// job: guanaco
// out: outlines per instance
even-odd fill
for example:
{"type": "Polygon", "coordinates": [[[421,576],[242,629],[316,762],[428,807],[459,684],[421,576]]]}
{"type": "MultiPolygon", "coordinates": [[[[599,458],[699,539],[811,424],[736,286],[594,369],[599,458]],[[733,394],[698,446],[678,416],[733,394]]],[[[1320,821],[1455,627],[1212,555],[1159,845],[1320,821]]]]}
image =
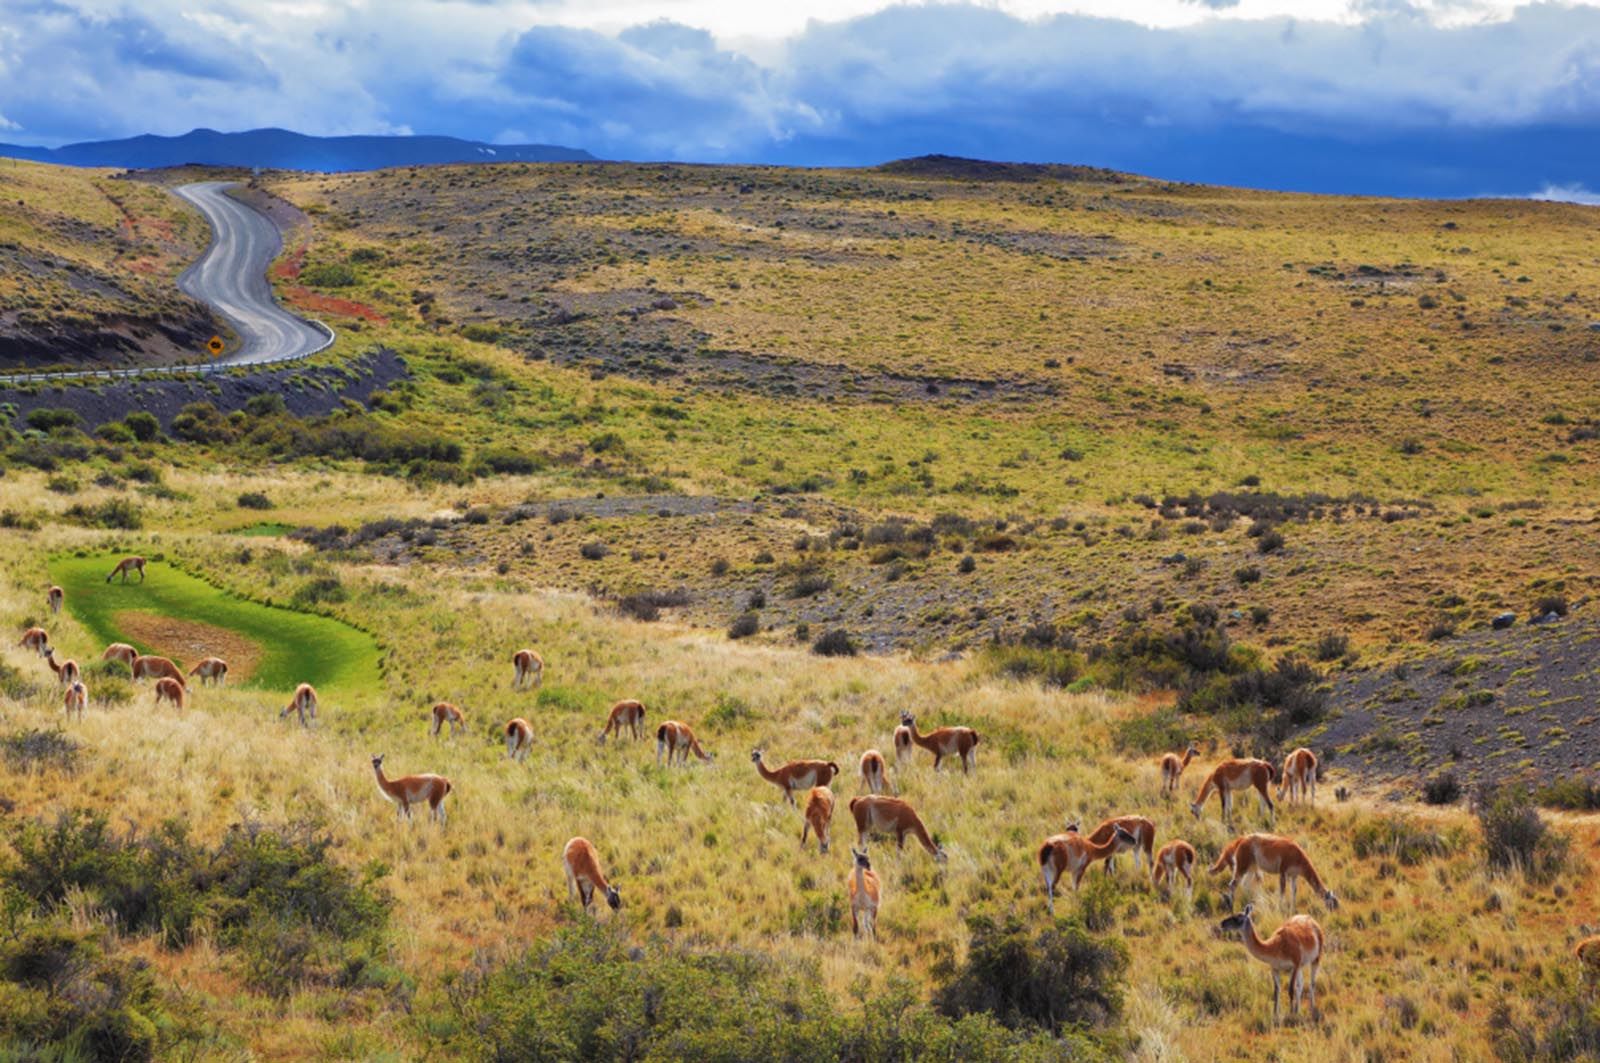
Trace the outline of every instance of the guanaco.
{"type": "Polygon", "coordinates": [[[187,673],[189,677],[199,676],[201,685],[205,685],[208,680],[214,685],[224,685],[229,666],[226,661],[219,657],[211,656],[202,659],[187,673]]]}
{"type": "Polygon", "coordinates": [[[113,570],[106,578],[106,582],[109,583],[120,574],[124,584],[128,579],[128,573],[133,570],[138,570],[140,582],[145,580],[145,558],[138,556],[128,556],[119,561],[113,570]]]}
{"type": "Polygon", "coordinates": [[[1309,916],[1300,913],[1286,920],[1272,936],[1264,941],[1258,936],[1253,923],[1253,905],[1246,904],[1242,912],[1229,916],[1218,925],[1224,933],[1239,933],[1250,955],[1268,965],[1274,984],[1273,1013],[1275,1025],[1280,1019],[1280,986],[1282,973],[1290,973],[1291,1015],[1297,1015],[1301,998],[1309,988],[1311,1010],[1316,1013],[1315,982],[1324,950],[1324,934],[1319,924],[1309,916]]]}
{"type": "Polygon", "coordinates": [[[64,600],[64,591],[60,586],[51,585],[47,592],[47,599],[48,605],[52,614],[59,614],[61,610],[64,600]]]}
{"type": "Polygon", "coordinates": [[[1311,750],[1303,747],[1294,750],[1286,757],[1276,795],[1279,801],[1283,801],[1287,791],[1290,803],[1304,799],[1314,805],[1318,763],[1318,759],[1311,750]]]}
{"type": "Polygon", "coordinates": [[[828,853],[830,842],[830,828],[835,806],[834,794],[828,786],[816,786],[809,791],[804,812],[804,822],[801,839],[802,849],[806,843],[809,833],[814,832],[819,842],[819,851],[823,854],[828,853]]]}
{"type": "Polygon", "coordinates": [[[893,745],[895,752],[897,767],[903,767],[913,759],[914,751],[914,746],[911,729],[903,724],[895,728],[893,735],[893,745]]]}
{"type": "Polygon", "coordinates": [[[49,633],[45,629],[38,627],[30,627],[24,633],[19,643],[22,647],[32,650],[43,657],[50,645],[49,633]]]}
{"type": "Polygon", "coordinates": [[[134,680],[165,677],[174,679],[181,683],[185,681],[184,674],[174,662],[167,658],[153,655],[136,655],[130,666],[131,676],[134,680]]]}
{"type": "Polygon", "coordinates": [[[617,701],[610,709],[605,727],[596,740],[602,744],[613,733],[620,742],[624,726],[630,730],[633,738],[637,741],[642,735],[642,728],[646,713],[645,705],[636,700],[627,699],[617,701]]]}
{"type": "Polygon", "coordinates": [[[1227,844],[1210,870],[1213,874],[1231,868],[1231,879],[1226,889],[1229,905],[1233,903],[1236,887],[1250,873],[1279,875],[1279,895],[1281,900],[1287,883],[1291,908],[1295,906],[1298,880],[1304,878],[1309,886],[1331,911],[1339,907],[1337,896],[1326,887],[1303,848],[1289,838],[1263,833],[1254,833],[1236,838],[1227,844]]]}
{"type": "Polygon", "coordinates": [[[1268,791],[1269,783],[1273,781],[1276,771],[1270,763],[1257,759],[1228,759],[1219,764],[1206,779],[1190,807],[1193,814],[1197,819],[1201,817],[1205,801],[1214,789],[1218,794],[1222,807],[1224,823],[1232,825],[1233,793],[1250,787],[1256,791],[1262,806],[1272,820],[1275,816],[1275,807],[1268,791]]]}
{"type": "Polygon", "coordinates": [[[53,648],[47,647],[45,652],[46,662],[57,676],[58,680],[63,687],[69,686],[81,678],[81,671],[76,661],[71,658],[58,663],[55,658],[53,648]]]}
{"type": "Polygon", "coordinates": [[[942,727],[925,734],[918,731],[914,716],[908,712],[903,712],[901,718],[902,725],[909,729],[911,739],[915,744],[931,751],[935,755],[934,770],[938,771],[945,756],[959,756],[964,772],[969,772],[975,765],[975,748],[979,741],[979,734],[971,728],[958,726],[942,727]]]}
{"type": "Polygon", "coordinates": [[[532,745],[533,731],[528,721],[522,718],[514,718],[506,723],[505,730],[508,758],[517,761],[525,761],[532,745]]]}
{"type": "Polygon", "coordinates": [[[863,753],[860,762],[860,771],[863,790],[873,794],[882,794],[891,787],[888,781],[886,763],[880,752],[875,749],[870,749],[863,753]]]}
{"type": "Polygon", "coordinates": [[[1187,841],[1175,840],[1163,846],[1156,854],[1151,873],[1152,889],[1158,889],[1165,885],[1169,888],[1175,884],[1177,875],[1184,877],[1189,895],[1193,896],[1193,866],[1196,860],[1196,851],[1187,841]]]}
{"type": "Polygon", "coordinates": [[[700,760],[709,763],[713,762],[714,757],[704,751],[690,727],[681,721],[669,720],[661,724],[657,730],[657,761],[659,767],[664,752],[667,765],[671,765],[675,758],[681,763],[686,765],[691,752],[700,760]]]}
{"type": "Polygon", "coordinates": [[[449,727],[449,735],[453,738],[458,732],[466,729],[464,713],[460,708],[452,703],[441,701],[433,705],[430,711],[431,717],[430,735],[438,736],[447,722],[449,727]]]}
{"type": "Polygon", "coordinates": [[[306,719],[316,720],[318,705],[318,696],[311,684],[302,682],[297,687],[290,701],[280,713],[280,720],[296,712],[302,727],[309,726],[306,719]]]}
{"type": "Polygon", "coordinates": [[[592,843],[582,837],[573,837],[564,847],[562,859],[569,889],[569,899],[580,899],[585,912],[592,908],[594,894],[597,889],[605,896],[607,903],[612,910],[618,910],[621,905],[620,894],[602,872],[597,853],[592,843]]]}
{"type": "Polygon", "coordinates": [[[1114,824],[1112,836],[1102,843],[1093,843],[1085,836],[1074,831],[1048,837],[1037,852],[1050,913],[1054,916],[1054,889],[1063,874],[1070,874],[1074,892],[1078,889],[1082,876],[1095,861],[1106,859],[1121,848],[1136,845],[1136,839],[1123,828],[1114,824]]]}
{"type": "Polygon", "coordinates": [[[880,879],[871,868],[870,859],[865,851],[852,848],[853,866],[847,880],[847,890],[850,902],[854,935],[859,938],[864,931],[876,941],[876,919],[881,893],[880,879]]]}
{"type": "Polygon", "coordinates": [[[528,685],[542,688],[542,678],[544,667],[544,662],[541,656],[531,649],[520,649],[513,654],[514,676],[513,689],[523,689],[528,685]]]}
{"type": "Polygon", "coordinates": [[[110,644],[102,654],[102,660],[117,660],[131,668],[135,659],[139,656],[137,649],[129,644],[119,642],[110,644]]]}
{"type": "Polygon", "coordinates": [[[185,706],[185,688],[183,684],[169,677],[161,677],[156,682],[154,690],[154,700],[158,708],[163,700],[171,701],[177,709],[182,710],[185,706]]]}
{"type": "Polygon", "coordinates": [[[1181,757],[1174,753],[1165,753],[1160,762],[1160,767],[1162,779],[1161,792],[1164,797],[1169,797],[1178,789],[1182,774],[1198,751],[1194,744],[1190,743],[1181,757]]]}
{"type": "MultiPolygon", "coordinates": [[[[1147,818],[1139,816],[1123,816],[1108,819],[1099,824],[1088,836],[1090,841],[1096,844],[1102,843],[1112,836],[1114,827],[1120,826],[1136,839],[1136,845],[1132,847],[1136,871],[1142,867],[1141,858],[1153,864],[1155,824],[1147,818]]],[[[1104,861],[1108,873],[1114,871],[1115,852],[1104,861]]],[[[1068,826],[1069,832],[1076,829],[1076,823],[1068,826]]]]}
{"type": "Polygon", "coordinates": [[[778,786],[791,806],[796,805],[794,794],[800,790],[807,790],[815,786],[827,786],[840,770],[836,763],[817,760],[805,760],[791,761],[774,770],[767,767],[763,760],[763,751],[759,748],[752,751],[751,759],[761,777],[778,786]]]}
{"type": "Polygon", "coordinates": [[[69,686],[65,692],[64,703],[65,714],[70,717],[75,711],[81,721],[87,704],[87,690],[83,682],[79,681],[69,686]]]}
{"type": "Polygon", "coordinates": [[[932,837],[921,819],[908,802],[896,797],[871,795],[852,798],[848,805],[858,829],[858,842],[864,846],[870,833],[893,834],[899,848],[903,849],[905,837],[909,833],[941,864],[946,863],[948,858],[943,846],[932,837]]]}
{"type": "Polygon", "coordinates": [[[443,826],[447,820],[443,802],[453,789],[451,782],[445,777],[435,774],[412,775],[391,779],[385,775],[382,765],[386,753],[372,757],[377,784],[381,792],[397,805],[397,821],[402,814],[409,822],[411,818],[410,806],[415,803],[427,802],[430,809],[430,819],[437,820],[443,826]]]}

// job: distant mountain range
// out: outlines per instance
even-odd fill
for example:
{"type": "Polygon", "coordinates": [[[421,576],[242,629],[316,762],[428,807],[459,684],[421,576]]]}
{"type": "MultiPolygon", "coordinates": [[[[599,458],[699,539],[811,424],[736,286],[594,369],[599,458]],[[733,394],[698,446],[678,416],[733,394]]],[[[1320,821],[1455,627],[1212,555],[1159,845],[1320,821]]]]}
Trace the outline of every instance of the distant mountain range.
{"type": "Polygon", "coordinates": [[[316,171],[359,171],[398,166],[474,162],[596,161],[587,151],[555,145],[497,145],[440,136],[356,136],[318,137],[272,128],[232,133],[199,128],[175,137],[144,135],[118,140],[77,143],[54,149],[0,144],[0,156],[65,165],[140,169],[193,164],[316,171]]]}

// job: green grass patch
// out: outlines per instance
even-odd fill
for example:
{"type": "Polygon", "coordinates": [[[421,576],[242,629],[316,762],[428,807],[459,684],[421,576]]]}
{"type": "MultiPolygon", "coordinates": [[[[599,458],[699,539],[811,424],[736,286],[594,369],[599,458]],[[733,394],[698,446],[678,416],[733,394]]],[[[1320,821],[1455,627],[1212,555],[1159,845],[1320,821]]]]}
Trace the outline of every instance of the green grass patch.
{"type": "Polygon", "coordinates": [[[226,534],[255,537],[284,537],[294,530],[294,526],[279,522],[258,522],[253,524],[233,529],[226,534]]]}
{"type": "Polygon", "coordinates": [[[262,655],[251,678],[243,685],[274,690],[290,690],[302,680],[326,689],[352,684],[372,685],[378,683],[378,647],[371,635],[338,620],[252,601],[220,589],[165,562],[149,562],[146,582],[105,582],[116,560],[111,554],[86,557],[58,556],[49,563],[51,579],[66,591],[66,608],[102,645],[117,641],[127,641],[143,652],[159,652],[161,648],[144,645],[118,629],[114,617],[123,612],[146,612],[231,630],[260,647],[262,655]]]}

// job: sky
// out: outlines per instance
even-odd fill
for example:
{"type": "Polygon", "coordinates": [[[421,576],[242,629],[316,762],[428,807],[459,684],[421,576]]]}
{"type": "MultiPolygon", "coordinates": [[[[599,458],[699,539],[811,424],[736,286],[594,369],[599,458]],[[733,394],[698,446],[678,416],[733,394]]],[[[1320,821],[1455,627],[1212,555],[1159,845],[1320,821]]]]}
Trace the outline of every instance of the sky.
{"type": "Polygon", "coordinates": [[[865,0],[0,0],[0,141],[49,145],[150,133],[283,127],[309,133],[440,133],[500,143],[560,143],[614,159],[857,165],[932,152],[1011,160],[1085,163],[1179,179],[1301,190],[1436,195],[1513,194],[1584,200],[1600,188],[1600,3],[1494,0],[1050,0],[894,4],[865,0]]]}

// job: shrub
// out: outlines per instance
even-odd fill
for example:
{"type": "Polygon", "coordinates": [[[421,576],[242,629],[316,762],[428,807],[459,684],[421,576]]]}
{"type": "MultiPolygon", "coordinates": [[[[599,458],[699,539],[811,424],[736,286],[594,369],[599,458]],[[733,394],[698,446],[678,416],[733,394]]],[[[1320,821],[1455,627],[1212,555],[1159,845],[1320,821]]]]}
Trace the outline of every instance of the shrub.
{"type": "Polygon", "coordinates": [[[1517,870],[1537,881],[1545,881],[1554,876],[1565,864],[1568,842],[1564,836],[1550,829],[1543,820],[1525,788],[1515,783],[1499,786],[1482,785],[1474,796],[1474,811],[1481,827],[1486,859],[1492,870],[1517,870]]]}
{"type": "Polygon", "coordinates": [[[240,508],[256,510],[268,510],[273,508],[273,504],[265,494],[260,492],[245,492],[238,495],[237,504],[240,508]]]}
{"type": "Polygon", "coordinates": [[[80,417],[74,410],[63,408],[38,408],[29,412],[24,419],[30,428],[45,432],[50,432],[64,428],[77,428],[82,422],[80,417]]]}
{"type": "Polygon", "coordinates": [[[973,555],[967,554],[962,557],[958,564],[957,568],[960,573],[969,574],[976,570],[976,560],[973,555]]]}
{"type": "Polygon", "coordinates": [[[1022,645],[992,643],[982,651],[982,666],[991,673],[1019,680],[1036,679],[1047,687],[1066,687],[1083,675],[1084,661],[1081,655],[1068,649],[1059,649],[1052,646],[1022,645]]]}
{"type": "Polygon", "coordinates": [[[478,455],[478,466],[500,475],[528,475],[538,470],[542,464],[532,456],[518,451],[506,448],[487,448],[478,455]]]}
{"type": "Polygon", "coordinates": [[[96,435],[106,442],[116,444],[129,444],[136,441],[136,437],[124,422],[108,422],[96,428],[96,435]]]}
{"type": "Polygon", "coordinates": [[[617,601],[618,608],[626,615],[641,621],[654,621],[659,619],[661,608],[680,607],[689,603],[691,599],[689,592],[681,587],[673,590],[646,590],[634,592],[620,597],[617,601]]]}
{"type": "Polygon", "coordinates": [[[1284,536],[1275,528],[1268,528],[1257,539],[1257,551],[1262,554],[1269,554],[1281,549],[1285,544],[1284,536]]]}
{"type": "Polygon", "coordinates": [[[1186,725],[1175,708],[1167,707],[1142,715],[1131,717],[1118,723],[1113,733],[1114,743],[1121,752],[1147,755],[1182,749],[1191,740],[1193,728],[1186,725]]]}
{"type": "Polygon", "coordinates": [[[1349,639],[1347,635],[1332,633],[1325,633],[1318,640],[1314,648],[1315,659],[1321,662],[1328,662],[1342,659],[1349,651],[1349,639]]]}
{"type": "Polygon", "coordinates": [[[818,573],[806,573],[799,576],[789,590],[788,597],[795,599],[810,597],[830,589],[832,585],[832,578],[826,574],[818,573]]]}
{"type": "Polygon", "coordinates": [[[1542,596],[1535,601],[1532,610],[1533,617],[1542,617],[1552,613],[1564,617],[1568,615],[1569,607],[1567,600],[1562,594],[1550,594],[1542,596]]]}
{"type": "Polygon", "coordinates": [[[596,540],[592,540],[580,545],[580,554],[584,559],[593,561],[603,559],[610,554],[610,547],[604,543],[596,540]]]}
{"type": "Polygon", "coordinates": [[[53,918],[27,927],[0,940],[0,1023],[0,1040],[10,1058],[115,1060],[139,1063],[166,1055],[203,1054],[204,1039],[165,1013],[154,975],[144,961],[123,959],[110,953],[111,940],[104,930],[74,928],[66,918],[53,918]],[[179,1039],[198,1042],[178,1051],[179,1039]]]}
{"type": "Polygon", "coordinates": [[[1459,800],[1463,789],[1454,773],[1446,771],[1432,776],[1423,784],[1422,793],[1424,802],[1431,805],[1442,805],[1453,804],[1459,800]]]}
{"type": "Polygon", "coordinates": [[[1445,836],[1407,817],[1395,815],[1364,819],[1356,827],[1351,837],[1353,850],[1357,858],[1384,857],[1395,859],[1404,865],[1411,866],[1430,858],[1446,855],[1453,850],[1454,844],[1445,836]]]}
{"type": "Polygon", "coordinates": [[[348,265],[343,263],[317,263],[306,266],[300,273],[300,278],[305,284],[316,287],[329,287],[334,288],[354,286],[357,282],[356,272],[348,265]]]}
{"type": "Polygon", "coordinates": [[[203,401],[186,404],[171,422],[170,431],[173,437],[187,442],[216,444],[232,442],[238,436],[234,426],[212,403],[203,401]]]}
{"type": "Polygon", "coordinates": [[[77,741],[59,730],[28,729],[13,732],[0,739],[0,756],[13,771],[51,768],[71,773],[76,769],[78,756],[82,747],[77,741]]]}
{"type": "Polygon", "coordinates": [[[319,576],[296,588],[290,598],[291,607],[304,610],[325,603],[339,603],[347,600],[348,594],[337,576],[319,576]]]}
{"type": "Polygon", "coordinates": [[[858,652],[858,648],[853,638],[844,629],[833,629],[818,637],[812,645],[812,653],[822,656],[855,656],[858,652]]]}
{"type": "Polygon", "coordinates": [[[760,629],[760,623],[759,614],[754,611],[747,611],[735,619],[731,624],[728,630],[728,637],[735,640],[750,637],[758,633],[760,629]]]}
{"type": "Polygon", "coordinates": [[[127,413],[122,422],[139,442],[149,442],[155,440],[160,434],[160,424],[156,417],[148,412],[140,410],[127,413]]]}
{"type": "Polygon", "coordinates": [[[1541,806],[1579,812],[1589,812],[1600,810],[1600,782],[1570,777],[1555,779],[1534,794],[1535,801],[1541,806]]]}
{"type": "Polygon", "coordinates": [[[1487,1025],[1492,1036],[1496,1057],[1511,1063],[1600,1059],[1600,1010],[1595,1007],[1592,986],[1568,983],[1517,992],[1514,996],[1498,998],[1490,1012],[1487,1025]]]}
{"type": "Polygon", "coordinates": [[[1261,572],[1258,566],[1250,565],[1241,567],[1235,570],[1234,575],[1235,582],[1242,586],[1257,583],[1261,577],[1261,572]]]}
{"type": "Polygon", "coordinates": [[[142,514],[140,508],[129,500],[122,498],[112,498],[95,505],[76,503],[68,508],[63,515],[67,520],[83,526],[127,530],[136,530],[142,527],[142,514]]]}

